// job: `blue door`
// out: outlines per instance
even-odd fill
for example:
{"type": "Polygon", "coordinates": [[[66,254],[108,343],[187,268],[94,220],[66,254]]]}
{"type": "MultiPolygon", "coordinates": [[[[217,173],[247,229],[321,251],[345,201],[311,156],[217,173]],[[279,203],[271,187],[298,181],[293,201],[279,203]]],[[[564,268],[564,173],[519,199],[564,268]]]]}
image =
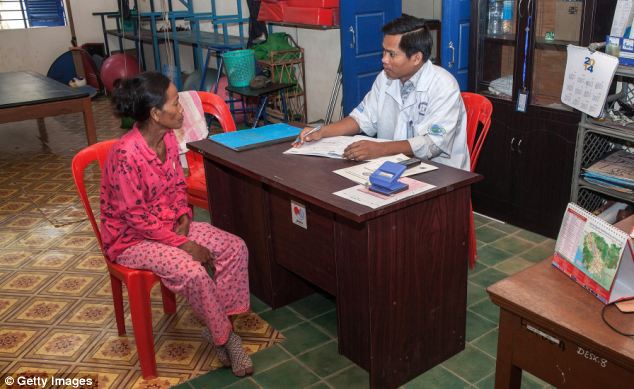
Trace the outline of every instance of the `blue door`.
{"type": "Polygon", "coordinates": [[[441,52],[441,62],[442,66],[454,75],[463,91],[467,89],[468,78],[470,26],[471,0],[442,0],[441,38],[442,45],[441,52]]]}
{"type": "Polygon", "coordinates": [[[381,59],[382,53],[382,42],[383,36],[381,29],[383,25],[401,15],[402,0],[341,0],[340,7],[341,45],[343,85],[343,107],[345,116],[359,104],[365,95],[369,91],[376,76],[382,69],[381,59]]]}

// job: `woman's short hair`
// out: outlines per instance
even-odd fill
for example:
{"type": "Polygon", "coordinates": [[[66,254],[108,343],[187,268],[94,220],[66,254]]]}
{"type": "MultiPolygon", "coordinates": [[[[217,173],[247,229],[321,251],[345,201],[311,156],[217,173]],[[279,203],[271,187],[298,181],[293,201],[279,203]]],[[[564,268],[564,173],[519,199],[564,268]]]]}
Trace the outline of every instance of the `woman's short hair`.
{"type": "Polygon", "coordinates": [[[382,32],[387,35],[402,35],[400,42],[399,47],[406,55],[409,58],[417,52],[422,52],[424,62],[427,61],[431,53],[433,42],[431,35],[424,19],[420,19],[404,13],[402,16],[389,22],[382,27],[382,32]]]}
{"type": "Polygon", "coordinates": [[[131,117],[137,122],[142,123],[149,119],[151,110],[153,108],[161,109],[165,103],[166,96],[166,92],[170,84],[170,79],[161,73],[151,71],[142,73],[132,78],[118,80],[115,84],[112,94],[112,100],[115,111],[119,116],[131,117]]]}

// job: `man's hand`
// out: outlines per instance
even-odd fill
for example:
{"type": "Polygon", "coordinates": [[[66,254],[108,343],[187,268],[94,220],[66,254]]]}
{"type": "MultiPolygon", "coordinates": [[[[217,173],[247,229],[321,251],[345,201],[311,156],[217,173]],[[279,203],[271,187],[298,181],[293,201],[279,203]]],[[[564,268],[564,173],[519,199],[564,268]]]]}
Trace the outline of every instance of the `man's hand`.
{"type": "Polygon", "coordinates": [[[201,262],[203,264],[209,263],[212,267],[215,259],[213,253],[205,247],[200,245],[193,241],[188,241],[183,244],[177,247],[189,253],[192,256],[194,260],[201,262]]]}
{"type": "Polygon", "coordinates": [[[305,142],[309,142],[318,140],[322,138],[321,128],[315,131],[313,127],[305,127],[298,136],[296,141],[291,145],[294,147],[299,147],[305,142]]]}
{"type": "Polygon", "coordinates": [[[375,142],[371,141],[363,140],[351,144],[344,150],[343,157],[350,160],[361,161],[368,160],[380,157],[385,155],[389,155],[385,149],[385,144],[382,142],[375,142]]]}
{"type": "Polygon", "coordinates": [[[183,214],[178,220],[174,230],[175,233],[186,237],[188,236],[191,220],[187,214],[183,214]]]}

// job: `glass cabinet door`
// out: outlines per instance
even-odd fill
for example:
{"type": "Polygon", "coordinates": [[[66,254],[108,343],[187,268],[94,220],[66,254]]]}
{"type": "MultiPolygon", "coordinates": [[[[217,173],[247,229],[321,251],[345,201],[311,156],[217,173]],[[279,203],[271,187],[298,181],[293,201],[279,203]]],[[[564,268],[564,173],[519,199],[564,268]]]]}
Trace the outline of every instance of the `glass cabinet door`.
{"type": "Polygon", "coordinates": [[[511,100],[513,93],[513,77],[516,46],[517,6],[516,0],[479,0],[479,10],[483,10],[479,13],[478,30],[478,64],[476,84],[476,92],[501,98],[511,100]]]}
{"type": "Polygon", "coordinates": [[[535,0],[534,35],[534,43],[532,79],[531,104],[553,108],[572,110],[563,104],[560,100],[566,64],[568,44],[579,45],[583,11],[585,1],[542,0],[536,1],[535,0]]]}

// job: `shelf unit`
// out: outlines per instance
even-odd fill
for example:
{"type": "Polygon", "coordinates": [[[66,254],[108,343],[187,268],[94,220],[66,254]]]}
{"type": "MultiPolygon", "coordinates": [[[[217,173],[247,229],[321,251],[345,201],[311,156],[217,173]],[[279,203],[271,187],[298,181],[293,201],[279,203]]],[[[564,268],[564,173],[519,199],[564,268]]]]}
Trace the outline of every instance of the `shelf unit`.
{"type": "MultiPolygon", "coordinates": [[[[264,69],[268,69],[274,82],[281,83],[295,82],[297,85],[289,89],[285,92],[289,118],[291,122],[306,123],[307,119],[306,89],[304,49],[298,46],[293,37],[287,36],[294,48],[290,50],[279,50],[270,52],[268,58],[264,59],[258,60],[258,64],[264,69]]],[[[270,117],[277,117],[281,119],[282,106],[281,95],[278,95],[270,100],[272,111],[267,111],[270,117]]]]}
{"type": "MultiPolygon", "coordinates": [[[[143,44],[152,44],[152,49],[155,69],[160,71],[162,67],[159,45],[164,43],[168,40],[173,42],[174,65],[180,75],[180,67],[179,44],[191,45],[193,49],[193,60],[195,68],[199,69],[207,64],[211,52],[220,55],[226,51],[246,48],[249,38],[245,36],[244,25],[250,20],[242,15],[242,0],[236,0],[236,13],[223,15],[217,12],[216,0],[209,0],[211,5],[211,12],[196,12],[194,8],[194,0],[177,0],[186,9],[182,10],[174,10],[173,0],[167,0],[168,10],[157,11],[153,0],[149,1],[150,12],[141,11],[131,17],[134,26],[131,30],[127,30],[121,25],[122,15],[121,11],[111,12],[96,12],[92,14],[100,17],[106,50],[110,55],[110,48],[108,42],[108,35],[114,36],[118,38],[119,51],[123,51],[123,39],[133,41],[137,52],[140,52],[140,59],[144,69],[146,69],[144,50],[140,49],[143,44]],[[165,33],[160,31],[157,24],[166,18],[170,21],[171,31],[165,33]],[[189,25],[190,31],[177,31],[176,26],[176,20],[185,22],[189,25]],[[202,31],[200,23],[211,22],[213,31],[202,31]],[[107,28],[107,19],[115,19],[117,28],[111,29],[107,28]],[[229,35],[229,26],[237,26],[238,36],[229,35]],[[207,60],[203,59],[203,49],[207,50],[207,60]],[[140,27],[138,23],[148,25],[149,29],[140,27]]],[[[139,9],[138,0],[134,0],[135,9],[139,9]]]]}
{"type": "MultiPolygon", "coordinates": [[[[571,200],[589,211],[594,211],[609,200],[614,200],[634,204],[634,194],[621,192],[594,184],[585,180],[581,175],[584,169],[610,154],[622,149],[634,149],[634,124],[625,127],[608,119],[602,120],[597,120],[583,114],[578,130],[571,188],[571,200]]],[[[626,80],[634,81],[634,69],[620,65],[615,76],[618,80],[623,82],[623,88],[630,88],[625,92],[630,98],[634,92],[628,84],[626,80]]]]}

